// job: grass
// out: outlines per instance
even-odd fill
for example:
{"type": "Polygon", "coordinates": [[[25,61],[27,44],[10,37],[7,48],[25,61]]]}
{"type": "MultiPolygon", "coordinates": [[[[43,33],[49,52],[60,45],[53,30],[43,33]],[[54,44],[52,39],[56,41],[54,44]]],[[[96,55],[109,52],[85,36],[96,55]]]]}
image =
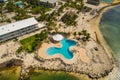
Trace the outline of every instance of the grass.
{"type": "Polygon", "coordinates": [[[4,70],[0,70],[0,80],[19,80],[20,74],[20,72],[21,68],[19,67],[13,67],[9,68],[5,68],[4,70]]]}
{"type": "Polygon", "coordinates": [[[28,80],[26,79],[31,80],[83,80],[67,73],[61,71],[55,72],[57,71],[48,71],[38,70],[36,71],[35,71],[30,74],[29,73],[29,77],[23,80],[28,80]]]}
{"type": "Polygon", "coordinates": [[[32,13],[35,14],[40,14],[38,13],[44,14],[46,12],[50,11],[52,9],[49,8],[38,6],[32,8],[32,13]]]}
{"type": "Polygon", "coordinates": [[[34,52],[36,48],[42,44],[42,40],[43,42],[47,37],[47,32],[48,31],[44,30],[42,31],[41,32],[41,33],[31,36],[22,40],[20,40],[21,46],[17,51],[17,53],[21,53],[19,52],[24,51],[31,53],[34,52]]]}
{"type": "Polygon", "coordinates": [[[34,44],[36,37],[35,39],[35,35],[30,37],[29,37],[22,40],[19,42],[22,44],[22,48],[25,50],[30,51],[28,52],[32,52],[33,46],[34,48],[33,42],[34,44]]]}

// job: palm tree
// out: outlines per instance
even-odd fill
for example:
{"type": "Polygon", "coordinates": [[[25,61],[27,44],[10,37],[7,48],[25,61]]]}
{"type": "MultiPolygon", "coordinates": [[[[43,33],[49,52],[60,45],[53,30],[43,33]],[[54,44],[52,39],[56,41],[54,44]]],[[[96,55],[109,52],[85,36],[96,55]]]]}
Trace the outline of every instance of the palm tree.
{"type": "Polygon", "coordinates": [[[88,42],[90,38],[91,38],[89,33],[88,34],[87,32],[86,39],[88,42]]]}
{"type": "Polygon", "coordinates": [[[78,35],[81,36],[83,34],[80,32],[78,32],[78,35]]]}
{"type": "Polygon", "coordinates": [[[83,39],[83,41],[87,42],[85,41],[89,41],[90,37],[90,34],[86,32],[88,31],[83,29],[81,32],[83,33],[81,34],[85,37],[81,38],[83,39]]]}
{"type": "Polygon", "coordinates": [[[0,12],[1,16],[0,16],[3,20],[3,12],[2,14],[4,4],[2,2],[0,5],[0,12]]]}
{"type": "Polygon", "coordinates": [[[74,32],[73,34],[76,39],[77,32],[74,32]]]}
{"type": "Polygon", "coordinates": [[[82,32],[82,35],[86,35],[87,34],[87,30],[82,29],[84,30],[80,31],[82,32]]]}

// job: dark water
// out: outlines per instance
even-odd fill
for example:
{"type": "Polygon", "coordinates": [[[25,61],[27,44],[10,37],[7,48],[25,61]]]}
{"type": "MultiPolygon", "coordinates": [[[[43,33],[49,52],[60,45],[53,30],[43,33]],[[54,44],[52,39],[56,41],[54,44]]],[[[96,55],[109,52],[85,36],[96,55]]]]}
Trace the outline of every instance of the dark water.
{"type": "Polygon", "coordinates": [[[0,80],[19,80],[20,75],[21,67],[16,66],[14,67],[8,68],[0,69],[0,80]]]}
{"type": "Polygon", "coordinates": [[[61,71],[55,72],[57,71],[48,71],[39,70],[35,71],[29,74],[30,75],[23,80],[84,80],[79,78],[78,78],[74,76],[70,75],[67,73],[61,71]]]}
{"type": "MultiPolygon", "coordinates": [[[[117,60],[119,65],[120,65],[120,5],[119,5],[116,7],[111,9],[104,13],[102,18],[101,21],[100,26],[100,30],[101,30],[104,37],[106,41],[113,51],[114,53],[114,55],[117,60]]],[[[120,69],[118,66],[118,70],[116,70],[115,74],[114,72],[115,78],[114,80],[120,80],[120,69]]]]}

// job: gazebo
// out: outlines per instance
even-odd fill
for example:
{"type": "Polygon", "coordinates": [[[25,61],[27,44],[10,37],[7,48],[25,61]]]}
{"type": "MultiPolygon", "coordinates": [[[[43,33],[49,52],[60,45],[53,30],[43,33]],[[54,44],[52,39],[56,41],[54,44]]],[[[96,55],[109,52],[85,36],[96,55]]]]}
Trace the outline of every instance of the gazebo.
{"type": "Polygon", "coordinates": [[[60,41],[65,38],[60,34],[56,34],[52,36],[53,40],[58,41],[60,41]]]}

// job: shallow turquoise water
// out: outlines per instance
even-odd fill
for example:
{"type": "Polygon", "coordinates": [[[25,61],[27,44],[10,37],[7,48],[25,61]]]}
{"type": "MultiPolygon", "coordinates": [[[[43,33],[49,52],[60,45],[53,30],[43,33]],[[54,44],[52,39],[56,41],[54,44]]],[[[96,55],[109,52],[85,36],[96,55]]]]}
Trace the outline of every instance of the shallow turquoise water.
{"type": "Polygon", "coordinates": [[[100,29],[102,32],[104,37],[108,44],[112,49],[115,53],[116,58],[120,60],[119,57],[120,59],[120,6],[118,6],[114,8],[109,10],[103,14],[103,16],[101,20],[100,29]]]}
{"type": "Polygon", "coordinates": [[[104,13],[102,18],[101,21],[100,26],[100,30],[101,30],[106,41],[113,51],[114,52],[113,56],[114,55],[117,61],[117,65],[119,65],[114,69],[116,70],[112,72],[112,76],[111,77],[110,75],[108,80],[120,80],[120,5],[116,7],[112,9],[111,9],[104,13]]]}
{"type": "Polygon", "coordinates": [[[56,54],[60,54],[62,55],[67,59],[72,59],[73,57],[73,53],[68,49],[72,46],[75,46],[76,44],[76,42],[72,40],[66,39],[64,39],[59,42],[63,45],[62,46],[61,48],[55,47],[51,47],[47,49],[47,54],[51,56],[56,54]]]}
{"type": "Polygon", "coordinates": [[[20,1],[18,3],[17,1],[17,5],[20,7],[23,7],[23,5],[21,1],[20,1]]]}

